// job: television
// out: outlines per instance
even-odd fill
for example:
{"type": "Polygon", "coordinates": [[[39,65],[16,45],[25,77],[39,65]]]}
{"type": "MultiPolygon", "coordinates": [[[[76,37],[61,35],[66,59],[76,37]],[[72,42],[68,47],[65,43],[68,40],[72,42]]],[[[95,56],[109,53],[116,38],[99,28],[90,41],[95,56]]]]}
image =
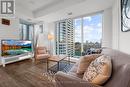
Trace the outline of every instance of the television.
{"type": "Polygon", "coordinates": [[[32,45],[31,41],[21,40],[1,40],[1,56],[7,57],[8,56],[13,56],[20,55],[26,53],[32,52],[32,45]]]}

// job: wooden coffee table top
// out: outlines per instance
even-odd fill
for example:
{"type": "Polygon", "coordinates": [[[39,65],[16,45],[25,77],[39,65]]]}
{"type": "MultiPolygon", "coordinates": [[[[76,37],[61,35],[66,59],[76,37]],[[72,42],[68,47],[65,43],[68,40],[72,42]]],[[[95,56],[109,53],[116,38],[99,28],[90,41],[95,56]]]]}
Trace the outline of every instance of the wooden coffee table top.
{"type": "Polygon", "coordinates": [[[56,55],[49,57],[48,60],[51,61],[58,62],[65,59],[67,56],[65,55],[56,55]]]}

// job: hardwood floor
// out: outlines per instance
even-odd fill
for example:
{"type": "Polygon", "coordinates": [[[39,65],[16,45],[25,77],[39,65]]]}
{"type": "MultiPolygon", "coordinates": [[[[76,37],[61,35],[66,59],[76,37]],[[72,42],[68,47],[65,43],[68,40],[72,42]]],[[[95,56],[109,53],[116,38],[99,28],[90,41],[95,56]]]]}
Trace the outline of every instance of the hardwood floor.
{"type": "Polygon", "coordinates": [[[54,84],[52,82],[48,81],[47,77],[46,79],[45,76],[44,77],[43,73],[46,72],[46,63],[42,62],[37,63],[37,64],[32,62],[32,60],[23,60],[25,61],[18,62],[11,64],[6,65],[6,67],[4,67],[0,66],[0,87],[54,87],[54,84]]]}

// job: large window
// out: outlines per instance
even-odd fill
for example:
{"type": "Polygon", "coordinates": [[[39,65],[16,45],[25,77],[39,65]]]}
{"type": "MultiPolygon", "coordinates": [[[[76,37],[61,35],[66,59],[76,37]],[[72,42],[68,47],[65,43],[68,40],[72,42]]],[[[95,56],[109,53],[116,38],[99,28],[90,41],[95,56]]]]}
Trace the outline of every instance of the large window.
{"type": "Polygon", "coordinates": [[[76,19],[75,18],[74,22],[75,36],[75,56],[81,56],[81,49],[82,37],[81,33],[82,31],[82,19],[80,18],[76,19]]]}
{"type": "Polygon", "coordinates": [[[88,16],[86,16],[74,19],[68,19],[56,22],[56,54],[66,54],[71,57],[79,57],[85,54],[89,51],[90,51],[90,50],[94,52],[95,49],[96,51],[96,49],[101,47],[102,31],[102,14],[100,14],[102,13],[88,16]]]}
{"type": "Polygon", "coordinates": [[[92,50],[91,51],[101,47],[102,31],[102,14],[94,14],[96,15],[92,15],[88,16],[75,19],[74,20],[75,36],[75,56],[80,56],[84,54],[82,53],[87,53],[87,51],[88,51],[92,50]]]}
{"type": "Polygon", "coordinates": [[[32,40],[32,35],[33,29],[33,25],[27,24],[22,24],[21,22],[20,26],[20,30],[21,34],[20,32],[21,36],[20,34],[21,38],[20,36],[21,40],[32,40]]]}

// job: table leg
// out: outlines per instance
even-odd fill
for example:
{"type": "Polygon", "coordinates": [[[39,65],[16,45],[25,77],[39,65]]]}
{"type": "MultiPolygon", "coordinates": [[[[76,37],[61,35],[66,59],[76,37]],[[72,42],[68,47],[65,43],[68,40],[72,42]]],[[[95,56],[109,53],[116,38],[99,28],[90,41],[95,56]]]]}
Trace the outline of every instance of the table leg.
{"type": "Polygon", "coordinates": [[[57,67],[57,71],[61,70],[60,69],[60,62],[57,62],[58,66],[57,67]]]}
{"type": "Polygon", "coordinates": [[[6,60],[2,59],[2,64],[4,68],[5,66],[5,61],[6,60]]]}
{"type": "Polygon", "coordinates": [[[46,63],[47,61],[47,66],[46,67],[48,73],[49,66],[49,62],[47,58],[46,63]]]}

